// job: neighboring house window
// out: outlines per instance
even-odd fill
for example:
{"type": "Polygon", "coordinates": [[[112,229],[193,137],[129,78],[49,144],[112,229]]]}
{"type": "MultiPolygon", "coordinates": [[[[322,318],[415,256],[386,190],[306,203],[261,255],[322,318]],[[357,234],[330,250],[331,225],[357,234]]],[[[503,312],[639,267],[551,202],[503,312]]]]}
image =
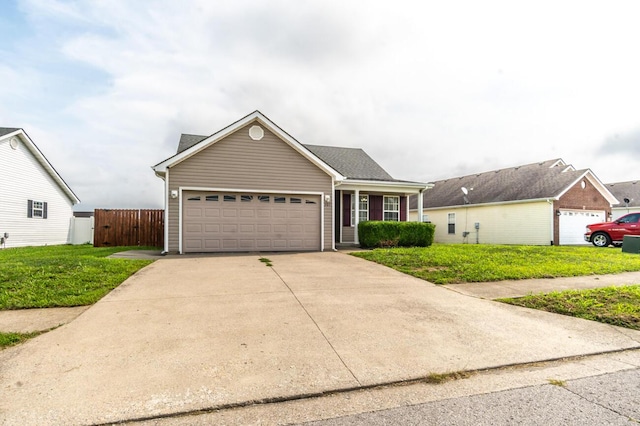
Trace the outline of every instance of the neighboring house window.
{"type": "Polygon", "coordinates": [[[455,213],[449,213],[448,216],[448,234],[455,234],[455,213]]]}
{"type": "Polygon", "coordinates": [[[30,218],[38,218],[47,219],[47,202],[40,201],[28,200],[28,207],[27,216],[30,218]]]}
{"type": "Polygon", "coordinates": [[[383,221],[399,221],[400,216],[399,211],[400,204],[398,196],[384,196],[383,201],[383,221]]]}

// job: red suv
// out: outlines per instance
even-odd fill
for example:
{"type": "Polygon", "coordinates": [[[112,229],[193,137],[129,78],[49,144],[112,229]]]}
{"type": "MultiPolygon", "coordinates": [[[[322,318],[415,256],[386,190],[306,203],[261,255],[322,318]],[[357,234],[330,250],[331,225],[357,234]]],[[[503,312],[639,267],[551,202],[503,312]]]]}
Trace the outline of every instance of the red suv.
{"type": "Polygon", "coordinates": [[[588,225],[584,237],[586,241],[598,247],[606,247],[612,244],[618,246],[622,244],[624,235],[640,235],[640,213],[630,213],[619,218],[612,222],[607,222],[588,225]]]}

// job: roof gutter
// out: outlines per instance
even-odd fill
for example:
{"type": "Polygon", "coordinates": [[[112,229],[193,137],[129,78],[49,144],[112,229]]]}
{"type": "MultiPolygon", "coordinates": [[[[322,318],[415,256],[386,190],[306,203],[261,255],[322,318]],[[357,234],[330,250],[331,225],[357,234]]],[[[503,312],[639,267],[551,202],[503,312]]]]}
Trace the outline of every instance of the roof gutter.
{"type": "MultiPolygon", "coordinates": [[[[560,198],[556,197],[545,197],[545,198],[522,200],[515,200],[499,202],[484,203],[456,205],[446,205],[435,207],[424,207],[423,210],[431,210],[450,209],[454,209],[485,206],[508,205],[513,204],[530,203],[545,202],[549,203],[551,199],[552,200],[556,201],[560,198]]],[[[409,209],[412,210],[418,210],[416,209],[409,209]]]]}

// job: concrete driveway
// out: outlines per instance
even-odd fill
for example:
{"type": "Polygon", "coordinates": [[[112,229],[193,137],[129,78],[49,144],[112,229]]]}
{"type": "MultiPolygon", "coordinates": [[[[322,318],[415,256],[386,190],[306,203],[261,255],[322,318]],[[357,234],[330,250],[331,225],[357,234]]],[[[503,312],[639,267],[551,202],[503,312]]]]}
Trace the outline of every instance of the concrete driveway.
{"type": "Polygon", "coordinates": [[[7,424],[80,424],[105,423],[295,397],[419,378],[434,373],[469,370],[640,347],[640,332],[497,303],[463,295],[343,253],[309,253],[305,254],[269,254],[273,267],[264,266],[257,255],[162,259],[148,266],[70,323],[19,346],[0,352],[0,420],[7,424]]]}

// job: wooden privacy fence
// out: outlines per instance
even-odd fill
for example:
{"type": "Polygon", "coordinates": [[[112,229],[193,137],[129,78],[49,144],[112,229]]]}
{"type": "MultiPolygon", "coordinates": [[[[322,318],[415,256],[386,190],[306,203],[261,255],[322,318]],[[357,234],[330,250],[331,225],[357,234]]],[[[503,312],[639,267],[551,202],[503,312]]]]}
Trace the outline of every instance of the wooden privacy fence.
{"type": "Polygon", "coordinates": [[[96,209],[94,212],[94,247],[115,246],[143,246],[164,247],[164,210],[122,209],[96,209]]]}

